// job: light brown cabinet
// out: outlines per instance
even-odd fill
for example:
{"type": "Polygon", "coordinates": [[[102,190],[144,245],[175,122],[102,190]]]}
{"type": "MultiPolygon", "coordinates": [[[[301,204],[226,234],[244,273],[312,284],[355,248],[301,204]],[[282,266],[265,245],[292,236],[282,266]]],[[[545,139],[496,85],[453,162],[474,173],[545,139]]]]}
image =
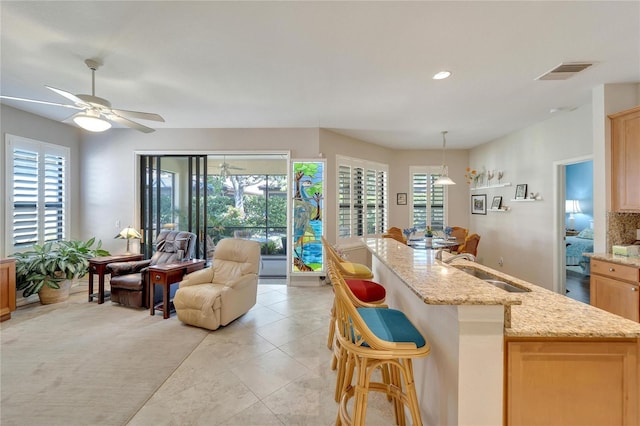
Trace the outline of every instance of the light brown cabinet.
{"type": "Polygon", "coordinates": [[[0,259],[0,322],[11,318],[11,314],[16,308],[16,274],[15,259],[0,259]]]}
{"type": "Polygon", "coordinates": [[[640,212],[640,106],[635,108],[610,115],[612,136],[611,143],[611,152],[612,166],[611,170],[612,184],[612,210],[621,212],[630,211],[640,212]]]}
{"type": "Polygon", "coordinates": [[[506,341],[505,394],[505,425],[511,426],[550,425],[638,425],[640,420],[639,393],[639,357],[640,345],[637,339],[593,339],[587,340],[542,339],[527,341],[506,341]]]}
{"type": "Polygon", "coordinates": [[[635,321],[640,321],[640,269],[636,267],[618,264],[595,259],[591,259],[590,300],[592,305],[607,311],[635,321]]]}

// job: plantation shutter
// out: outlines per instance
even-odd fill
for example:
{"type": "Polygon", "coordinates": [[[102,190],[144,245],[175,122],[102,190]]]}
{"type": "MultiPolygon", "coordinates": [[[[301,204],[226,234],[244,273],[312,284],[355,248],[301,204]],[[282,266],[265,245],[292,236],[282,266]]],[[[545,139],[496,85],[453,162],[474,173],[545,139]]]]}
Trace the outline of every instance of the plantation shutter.
{"type": "Polygon", "coordinates": [[[444,185],[434,185],[434,183],[440,176],[440,174],[429,174],[430,182],[430,223],[433,229],[440,230],[444,230],[444,197],[445,199],[444,185]]]}
{"type": "Polygon", "coordinates": [[[337,194],[338,202],[338,238],[347,238],[378,234],[384,232],[387,222],[387,201],[388,197],[387,182],[388,171],[387,166],[371,163],[365,161],[343,157],[338,157],[338,190],[337,194]]]}
{"type": "Polygon", "coordinates": [[[412,227],[419,229],[425,229],[427,225],[427,217],[428,175],[424,173],[413,173],[412,176],[412,227]]]}
{"type": "Polygon", "coordinates": [[[66,164],[69,153],[68,148],[31,140],[10,135],[7,135],[7,169],[9,173],[6,178],[11,184],[7,215],[7,242],[15,250],[50,241],[58,241],[66,238],[66,214],[67,204],[66,199],[67,171],[66,164]]]}
{"type": "Polygon", "coordinates": [[[38,171],[38,153],[20,149],[15,149],[13,153],[13,222],[12,227],[13,239],[12,246],[16,248],[32,245],[38,242],[38,228],[39,224],[38,209],[38,180],[39,176],[38,171]]]}
{"type": "Polygon", "coordinates": [[[45,241],[58,241],[63,239],[64,223],[64,196],[65,186],[64,175],[65,161],[64,157],[45,153],[44,158],[43,167],[44,171],[42,184],[44,193],[43,205],[44,209],[43,229],[45,241]]]}
{"type": "Polygon", "coordinates": [[[364,223],[364,181],[363,176],[364,172],[361,167],[354,167],[352,176],[353,184],[353,191],[354,197],[353,204],[354,228],[352,231],[352,236],[362,236],[364,231],[363,227],[364,223]]]}
{"type": "Polygon", "coordinates": [[[412,226],[420,230],[424,230],[427,226],[431,226],[435,230],[444,230],[445,221],[446,194],[444,185],[434,185],[435,181],[440,177],[440,174],[430,172],[429,168],[421,167],[417,167],[411,172],[412,186],[411,207],[412,221],[411,219],[412,226]]]}
{"type": "Polygon", "coordinates": [[[339,165],[338,170],[338,238],[347,238],[352,236],[351,205],[351,167],[344,165],[339,165]]]}

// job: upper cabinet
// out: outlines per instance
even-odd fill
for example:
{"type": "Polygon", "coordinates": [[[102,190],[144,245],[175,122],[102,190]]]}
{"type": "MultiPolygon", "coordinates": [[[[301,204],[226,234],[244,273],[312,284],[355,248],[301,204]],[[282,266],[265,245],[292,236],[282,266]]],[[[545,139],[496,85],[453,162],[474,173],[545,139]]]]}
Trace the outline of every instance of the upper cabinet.
{"type": "Polygon", "coordinates": [[[640,106],[631,109],[610,115],[612,132],[611,150],[612,166],[612,205],[613,211],[623,212],[627,211],[640,212],[640,106]]]}

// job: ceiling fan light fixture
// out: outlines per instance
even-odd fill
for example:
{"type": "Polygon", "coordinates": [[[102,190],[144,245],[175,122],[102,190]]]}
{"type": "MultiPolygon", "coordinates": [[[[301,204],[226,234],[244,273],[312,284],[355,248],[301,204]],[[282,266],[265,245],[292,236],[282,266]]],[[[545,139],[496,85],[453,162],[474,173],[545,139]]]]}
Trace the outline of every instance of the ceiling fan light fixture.
{"type": "Polygon", "coordinates": [[[109,122],[97,116],[87,113],[81,113],[73,117],[73,121],[79,126],[84,129],[88,131],[95,132],[102,132],[107,130],[112,127],[109,122]]]}

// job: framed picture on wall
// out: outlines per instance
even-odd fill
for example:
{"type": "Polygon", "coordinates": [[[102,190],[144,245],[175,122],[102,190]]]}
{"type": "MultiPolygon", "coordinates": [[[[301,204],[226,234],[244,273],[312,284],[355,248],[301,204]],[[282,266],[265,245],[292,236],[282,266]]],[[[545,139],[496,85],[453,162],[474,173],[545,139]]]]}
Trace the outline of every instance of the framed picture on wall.
{"type": "Polygon", "coordinates": [[[471,210],[472,214],[477,214],[486,215],[487,210],[486,203],[486,194],[481,194],[479,195],[471,195],[471,210]]]}
{"type": "Polygon", "coordinates": [[[407,193],[397,193],[397,205],[406,205],[407,203],[407,193]]]}
{"type": "Polygon", "coordinates": [[[502,196],[494,196],[493,199],[491,209],[496,210],[501,208],[502,200],[502,196]]]}
{"type": "Polygon", "coordinates": [[[527,189],[527,184],[519,184],[516,186],[516,190],[515,199],[517,200],[521,200],[526,199],[527,189]]]}

